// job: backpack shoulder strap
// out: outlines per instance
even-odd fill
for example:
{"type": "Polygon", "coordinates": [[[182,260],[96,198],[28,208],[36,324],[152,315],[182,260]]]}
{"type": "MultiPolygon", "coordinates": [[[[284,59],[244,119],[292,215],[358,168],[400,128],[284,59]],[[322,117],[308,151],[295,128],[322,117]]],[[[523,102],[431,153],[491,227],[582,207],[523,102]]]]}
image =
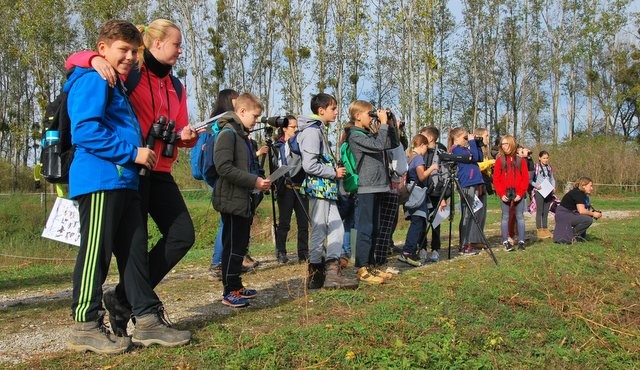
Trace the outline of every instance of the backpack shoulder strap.
{"type": "Polygon", "coordinates": [[[183,87],[182,83],[175,75],[171,74],[170,73],[170,77],[174,86],[174,88],[179,99],[180,100],[182,99],[183,87]]]}
{"type": "Polygon", "coordinates": [[[125,85],[127,95],[131,95],[136,86],[139,84],[141,78],[141,74],[140,69],[136,66],[133,67],[129,73],[126,78],[124,82],[124,87],[125,85]]]}
{"type": "MultiPolygon", "coordinates": [[[[141,71],[136,65],[128,74],[124,83],[126,89],[127,95],[131,95],[132,92],[139,83],[141,78],[141,71]]],[[[183,92],[183,86],[181,81],[174,75],[170,73],[170,77],[174,86],[174,88],[179,99],[181,100],[183,92]]]]}

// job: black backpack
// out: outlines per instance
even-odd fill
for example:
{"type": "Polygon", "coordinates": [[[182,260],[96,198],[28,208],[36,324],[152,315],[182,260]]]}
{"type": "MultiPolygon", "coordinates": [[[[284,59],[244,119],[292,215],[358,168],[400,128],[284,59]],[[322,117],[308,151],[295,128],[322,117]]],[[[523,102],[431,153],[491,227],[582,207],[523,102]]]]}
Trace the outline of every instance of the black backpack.
{"type": "MultiPolygon", "coordinates": [[[[46,106],[42,124],[42,148],[40,158],[40,162],[42,165],[42,175],[49,183],[60,184],[67,184],[69,180],[69,169],[75,153],[75,146],[72,145],[71,136],[71,124],[67,108],[68,93],[62,91],[55,99],[46,106]],[[57,142],[51,143],[46,140],[48,131],[58,131],[58,138],[57,142]]],[[[109,87],[107,105],[109,105],[113,97],[113,88],[109,87]]],[[[67,80],[73,72],[73,68],[67,72],[67,80]]]]}
{"type": "MultiPolygon", "coordinates": [[[[42,147],[40,159],[42,166],[42,175],[48,182],[56,184],[67,184],[69,180],[69,169],[75,153],[75,148],[72,144],[71,139],[71,124],[67,108],[67,103],[68,93],[63,91],[51,102],[45,108],[45,113],[43,118],[42,131],[42,147]],[[49,144],[45,139],[47,136],[47,131],[53,131],[58,130],[59,139],[57,143],[49,144]]],[[[140,81],[141,75],[139,68],[133,68],[128,76],[124,84],[128,95],[130,94],[140,81]]],[[[177,77],[170,75],[179,100],[182,96],[183,86],[177,77]]],[[[109,86],[107,105],[111,104],[114,89],[109,86]]],[[[67,71],[67,80],[76,68],[72,68],[67,71]]]]}

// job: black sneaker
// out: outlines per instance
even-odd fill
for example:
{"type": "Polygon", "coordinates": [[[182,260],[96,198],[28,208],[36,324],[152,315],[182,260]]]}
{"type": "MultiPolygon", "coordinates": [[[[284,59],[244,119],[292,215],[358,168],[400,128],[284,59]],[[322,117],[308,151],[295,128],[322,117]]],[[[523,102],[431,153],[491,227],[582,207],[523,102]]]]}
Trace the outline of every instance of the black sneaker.
{"type": "Polygon", "coordinates": [[[506,242],[503,242],[503,246],[504,246],[506,251],[509,252],[513,251],[515,250],[514,246],[508,241],[504,241],[506,242]]]}
{"type": "Polygon", "coordinates": [[[402,253],[398,255],[398,260],[405,263],[415,267],[419,267],[422,266],[421,260],[420,259],[417,255],[406,252],[402,252],[402,253]]]}
{"type": "Polygon", "coordinates": [[[524,251],[525,249],[525,245],[524,241],[519,241],[518,244],[518,248],[520,251],[524,251]]]}

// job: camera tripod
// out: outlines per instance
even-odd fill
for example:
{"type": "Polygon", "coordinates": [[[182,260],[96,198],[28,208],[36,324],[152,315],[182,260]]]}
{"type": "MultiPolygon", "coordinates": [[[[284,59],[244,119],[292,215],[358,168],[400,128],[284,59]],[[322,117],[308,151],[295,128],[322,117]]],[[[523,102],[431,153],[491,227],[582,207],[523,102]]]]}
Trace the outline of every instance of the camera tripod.
{"type": "MultiPolygon", "coordinates": [[[[299,205],[308,223],[310,223],[310,217],[299,192],[296,189],[291,177],[290,173],[286,173],[283,177],[284,185],[290,187],[299,205]]],[[[274,145],[271,137],[271,133],[268,129],[265,133],[266,138],[265,142],[268,148],[268,153],[267,155],[269,163],[269,170],[271,174],[276,170],[275,165],[274,145]]],[[[272,183],[271,196],[273,223],[272,227],[273,229],[273,234],[275,237],[279,224],[276,212],[276,201],[277,187],[272,183]]],[[[264,157],[261,165],[264,166],[264,157]]]]}
{"type": "Polygon", "coordinates": [[[472,206],[462,192],[460,184],[457,178],[457,167],[455,162],[443,162],[441,166],[447,166],[448,170],[445,174],[446,176],[443,187],[443,190],[431,214],[428,215],[427,222],[427,228],[425,232],[425,238],[429,231],[432,227],[432,223],[438,211],[439,206],[447,193],[448,188],[451,195],[450,212],[448,217],[449,225],[448,259],[451,259],[452,222],[455,216],[455,190],[457,189],[459,195],[462,200],[461,205],[461,209],[466,206],[470,213],[473,222],[479,231],[483,242],[495,264],[498,265],[498,262],[484,233],[473,210],[472,206]]]}

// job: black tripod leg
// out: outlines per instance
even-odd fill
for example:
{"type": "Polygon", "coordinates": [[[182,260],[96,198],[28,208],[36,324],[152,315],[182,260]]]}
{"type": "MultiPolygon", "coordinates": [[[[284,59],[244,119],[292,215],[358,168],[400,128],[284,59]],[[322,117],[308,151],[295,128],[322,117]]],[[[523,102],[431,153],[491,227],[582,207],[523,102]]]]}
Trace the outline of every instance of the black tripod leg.
{"type": "Polygon", "coordinates": [[[291,188],[297,200],[301,206],[301,207],[308,222],[311,223],[310,217],[306,208],[298,191],[296,190],[294,185],[289,175],[287,175],[289,174],[285,175],[285,181],[291,188]]]}
{"type": "MultiPolygon", "coordinates": [[[[427,219],[427,226],[422,243],[421,244],[425,250],[428,250],[428,246],[423,242],[427,241],[427,235],[429,230],[433,230],[432,224],[440,208],[440,205],[445,198],[446,191],[443,191],[435,205],[432,204],[432,212],[428,214],[427,219]]],[[[447,184],[446,181],[443,189],[446,189],[447,184]]],[[[449,260],[450,258],[450,242],[449,244],[449,260]]],[[[434,237],[432,232],[432,244],[434,237]]]]}
{"type": "Polygon", "coordinates": [[[439,206],[445,198],[446,193],[446,189],[450,188],[450,194],[451,194],[449,206],[450,211],[448,219],[449,223],[448,259],[451,260],[451,250],[452,230],[452,226],[453,220],[455,216],[455,202],[454,183],[451,179],[454,174],[452,174],[446,177],[442,188],[443,192],[440,196],[437,204],[430,221],[429,222],[429,226],[435,217],[439,208],[439,206]]]}
{"type": "MultiPolygon", "coordinates": [[[[272,232],[274,244],[275,244],[276,234],[278,227],[278,222],[276,214],[276,188],[274,184],[272,184],[271,189],[271,200],[273,221],[272,228],[273,228],[272,232]]],[[[274,172],[273,164],[274,160],[273,148],[273,144],[267,141],[268,153],[269,165],[269,169],[270,173],[274,172]]],[[[261,166],[264,166],[264,156],[263,161],[261,166]]]]}

